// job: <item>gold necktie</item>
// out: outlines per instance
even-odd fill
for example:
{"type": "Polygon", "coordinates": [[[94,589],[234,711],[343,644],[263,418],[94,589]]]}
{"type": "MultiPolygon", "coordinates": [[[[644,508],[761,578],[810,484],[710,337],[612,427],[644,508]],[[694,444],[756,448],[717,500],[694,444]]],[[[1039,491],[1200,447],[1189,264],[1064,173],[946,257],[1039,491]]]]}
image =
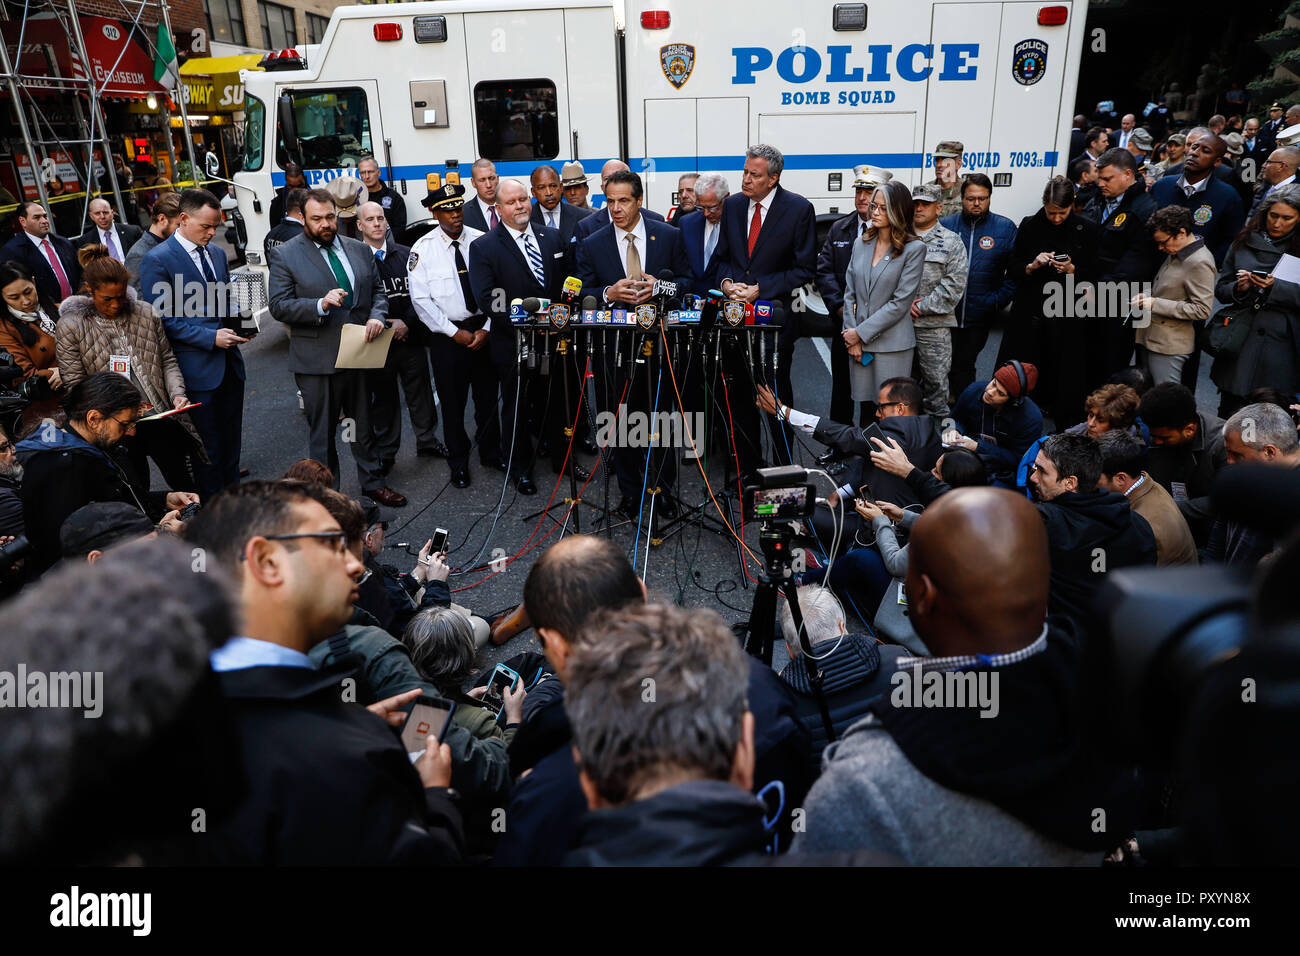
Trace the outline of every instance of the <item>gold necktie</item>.
{"type": "Polygon", "coordinates": [[[644,278],[641,260],[635,242],[635,236],[631,233],[627,233],[626,238],[628,245],[626,272],[628,278],[639,280],[644,278]]]}

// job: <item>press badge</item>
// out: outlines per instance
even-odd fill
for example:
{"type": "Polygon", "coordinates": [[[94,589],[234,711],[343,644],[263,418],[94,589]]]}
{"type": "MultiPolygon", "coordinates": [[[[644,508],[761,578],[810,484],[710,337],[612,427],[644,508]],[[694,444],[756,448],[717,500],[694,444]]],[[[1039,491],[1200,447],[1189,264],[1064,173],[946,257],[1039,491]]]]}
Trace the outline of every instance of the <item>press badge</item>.
{"type": "Polygon", "coordinates": [[[1171,481],[1171,495],[1176,502],[1185,502],[1188,498],[1186,484],[1182,482],[1171,481]]]}
{"type": "Polygon", "coordinates": [[[109,370],[130,379],[131,375],[131,356],[119,354],[111,354],[109,357],[109,370]]]}

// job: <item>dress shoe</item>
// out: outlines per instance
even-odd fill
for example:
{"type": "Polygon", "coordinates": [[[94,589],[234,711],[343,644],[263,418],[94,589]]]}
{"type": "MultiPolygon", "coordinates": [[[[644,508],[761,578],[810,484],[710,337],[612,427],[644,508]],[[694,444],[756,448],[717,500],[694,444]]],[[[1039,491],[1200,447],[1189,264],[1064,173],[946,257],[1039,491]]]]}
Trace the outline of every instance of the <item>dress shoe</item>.
{"type": "Polygon", "coordinates": [[[516,479],[516,485],[519,494],[526,496],[532,496],[537,494],[537,488],[532,478],[525,475],[516,479]]]}
{"type": "Polygon", "coordinates": [[[245,478],[249,477],[251,473],[249,469],[241,467],[239,474],[239,478],[245,478]]]}
{"type": "Polygon", "coordinates": [[[636,501],[628,497],[624,497],[617,506],[611,512],[612,517],[627,521],[636,521],[640,510],[636,501]]]}
{"type": "Polygon", "coordinates": [[[417,456],[422,457],[435,457],[444,458],[448,456],[448,450],[442,441],[435,438],[431,444],[425,447],[417,448],[417,456]]]}
{"type": "Polygon", "coordinates": [[[480,460],[483,467],[492,469],[504,473],[507,469],[507,463],[499,457],[493,458],[484,458],[480,460]]]}
{"type": "Polygon", "coordinates": [[[387,487],[377,489],[366,492],[367,495],[380,504],[390,507],[403,507],[407,505],[407,498],[403,495],[387,487]]]}
{"type": "Polygon", "coordinates": [[[672,496],[662,492],[658,497],[656,504],[656,513],[663,518],[667,520],[675,520],[678,516],[678,508],[672,496]]]}

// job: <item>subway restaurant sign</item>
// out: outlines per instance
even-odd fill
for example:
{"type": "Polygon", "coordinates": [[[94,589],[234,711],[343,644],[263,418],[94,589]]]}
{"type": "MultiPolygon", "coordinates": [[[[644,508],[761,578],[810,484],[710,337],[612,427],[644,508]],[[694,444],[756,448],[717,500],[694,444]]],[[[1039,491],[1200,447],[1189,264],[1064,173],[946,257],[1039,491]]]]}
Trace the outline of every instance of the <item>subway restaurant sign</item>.
{"type": "Polygon", "coordinates": [[[239,69],[254,69],[262,57],[258,54],[238,56],[192,58],[180,67],[180,72],[184,82],[180,91],[188,110],[204,113],[241,111],[244,107],[244,91],[239,74],[239,69]]]}

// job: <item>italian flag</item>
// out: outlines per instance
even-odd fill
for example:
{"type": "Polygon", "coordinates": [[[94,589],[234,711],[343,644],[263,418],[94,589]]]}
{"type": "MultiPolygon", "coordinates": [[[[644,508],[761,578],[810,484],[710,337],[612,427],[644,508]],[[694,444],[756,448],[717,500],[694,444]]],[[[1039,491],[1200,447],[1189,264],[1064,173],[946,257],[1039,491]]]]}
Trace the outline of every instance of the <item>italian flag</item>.
{"type": "Polygon", "coordinates": [[[171,38],[161,21],[157,28],[156,51],[153,77],[160,85],[169,90],[175,87],[178,70],[178,64],[177,55],[171,38]]]}

